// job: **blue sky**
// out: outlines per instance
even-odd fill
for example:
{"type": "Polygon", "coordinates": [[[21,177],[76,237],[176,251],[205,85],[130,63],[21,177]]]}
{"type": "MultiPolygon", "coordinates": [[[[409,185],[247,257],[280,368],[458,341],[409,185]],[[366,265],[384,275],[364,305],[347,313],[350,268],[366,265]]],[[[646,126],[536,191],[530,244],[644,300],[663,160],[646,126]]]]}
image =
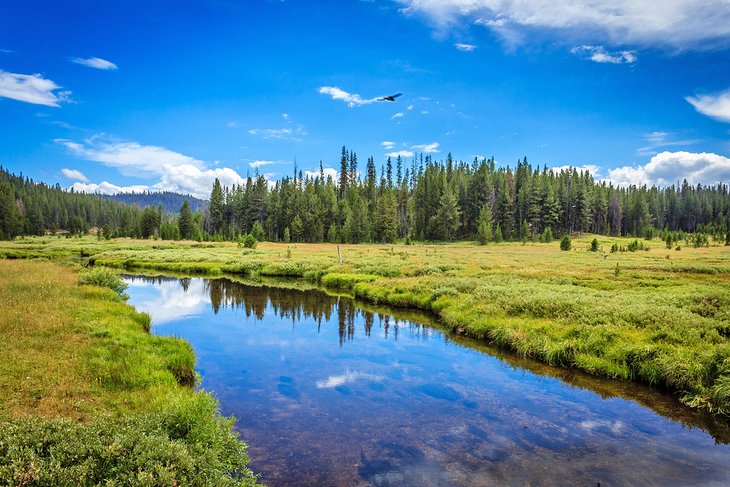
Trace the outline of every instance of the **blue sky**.
{"type": "Polygon", "coordinates": [[[295,159],[300,170],[317,170],[320,161],[334,173],[342,144],[357,152],[362,165],[371,154],[380,166],[388,155],[428,153],[440,160],[450,151],[456,158],[470,161],[476,156],[494,156],[500,165],[514,165],[519,157],[548,167],[579,166],[617,184],[671,184],[684,177],[695,183],[730,182],[730,4],[723,0],[671,0],[658,9],[654,1],[442,0],[394,0],[309,2],[292,0],[201,0],[94,2],[2,2],[0,15],[0,165],[45,182],[90,191],[165,189],[206,196],[215,177],[229,185],[257,171],[273,179],[292,173],[295,159]],[[404,94],[393,103],[372,99],[400,92],[404,94]]]}

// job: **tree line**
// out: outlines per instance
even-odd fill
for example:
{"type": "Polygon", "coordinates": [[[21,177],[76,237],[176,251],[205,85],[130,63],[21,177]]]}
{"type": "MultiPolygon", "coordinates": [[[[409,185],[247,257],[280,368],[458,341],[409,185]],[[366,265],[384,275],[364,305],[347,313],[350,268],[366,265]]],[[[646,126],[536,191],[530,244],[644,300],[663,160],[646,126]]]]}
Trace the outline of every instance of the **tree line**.
{"type": "Polygon", "coordinates": [[[378,171],[373,156],[366,160],[364,172],[360,172],[357,154],[342,147],[337,178],[326,175],[322,163],[315,174],[294,170],[293,174],[272,183],[257,174],[232,187],[223,187],[218,180],[214,182],[207,207],[194,212],[186,200],[177,213],[165,213],[161,207],[141,208],[34,182],[0,169],[0,237],[7,238],[22,234],[41,234],[61,229],[79,233],[96,226],[103,237],[128,236],[146,238],[213,240],[234,240],[250,234],[258,240],[305,242],[393,242],[399,239],[441,241],[476,239],[483,243],[494,241],[535,240],[548,241],[560,236],[586,232],[606,235],[643,237],[658,230],[706,233],[720,239],[730,234],[730,198],[727,185],[691,185],[686,181],[665,187],[639,185],[620,187],[594,179],[590,173],[573,168],[556,171],[531,165],[525,157],[513,167],[497,167],[493,157],[456,162],[450,155],[438,162],[426,154],[408,160],[388,158],[378,171]]]}

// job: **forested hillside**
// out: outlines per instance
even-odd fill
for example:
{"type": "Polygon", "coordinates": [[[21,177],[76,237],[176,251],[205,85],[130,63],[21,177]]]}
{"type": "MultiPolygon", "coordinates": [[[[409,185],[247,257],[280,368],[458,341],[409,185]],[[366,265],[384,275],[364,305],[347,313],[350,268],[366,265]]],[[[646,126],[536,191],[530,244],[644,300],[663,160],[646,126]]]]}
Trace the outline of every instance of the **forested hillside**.
{"type": "Polygon", "coordinates": [[[191,195],[186,195],[178,193],[166,191],[162,192],[148,192],[139,193],[119,193],[112,195],[101,195],[102,197],[143,208],[150,206],[157,207],[161,207],[163,213],[177,213],[185,200],[187,200],[193,212],[202,211],[206,205],[206,201],[195,197],[191,195]]]}
{"type": "MultiPolygon", "coordinates": [[[[524,240],[551,240],[559,235],[586,232],[609,235],[645,236],[656,231],[706,233],[720,239],[730,233],[730,198],[727,185],[691,186],[686,181],[667,187],[634,186],[623,188],[596,181],[590,173],[574,169],[557,171],[532,166],[525,158],[513,167],[496,167],[494,159],[475,160],[470,163],[453,160],[450,154],[445,161],[436,161],[427,155],[407,161],[389,158],[379,171],[372,156],[366,161],[364,173],[359,172],[357,155],[343,147],[337,181],[321,171],[304,176],[301,170],[272,184],[262,176],[249,177],[244,184],[223,188],[216,179],[208,206],[199,212],[200,200],[167,193],[159,194],[159,202],[176,200],[189,202],[169,211],[157,205],[143,209],[101,197],[71,192],[0,171],[0,237],[7,238],[22,234],[40,234],[61,229],[76,233],[98,226],[106,238],[120,236],[230,240],[251,232],[259,240],[310,242],[392,242],[398,239],[437,240],[477,239],[481,241],[524,240]]],[[[121,201],[133,201],[141,195],[120,196],[121,201]]]]}

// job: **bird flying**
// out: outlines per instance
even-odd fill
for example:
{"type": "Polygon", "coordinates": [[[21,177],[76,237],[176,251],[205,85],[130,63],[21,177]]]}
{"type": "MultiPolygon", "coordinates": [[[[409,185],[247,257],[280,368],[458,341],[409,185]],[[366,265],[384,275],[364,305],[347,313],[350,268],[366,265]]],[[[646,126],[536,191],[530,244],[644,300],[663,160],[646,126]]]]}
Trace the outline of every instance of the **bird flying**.
{"type": "Polygon", "coordinates": [[[381,97],[376,100],[381,101],[383,101],[394,102],[396,98],[400,97],[401,95],[401,93],[397,93],[397,94],[381,97]]]}

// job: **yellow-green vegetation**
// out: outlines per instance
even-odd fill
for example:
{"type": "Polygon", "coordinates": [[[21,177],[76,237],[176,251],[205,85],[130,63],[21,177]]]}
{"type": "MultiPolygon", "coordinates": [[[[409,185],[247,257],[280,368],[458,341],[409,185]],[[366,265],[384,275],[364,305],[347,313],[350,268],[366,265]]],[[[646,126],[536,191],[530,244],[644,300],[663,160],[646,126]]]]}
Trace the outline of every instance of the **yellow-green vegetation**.
{"type": "Polygon", "coordinates": [[[254,479],[245,466],[248,460],[244,446],[232,431],[232,421],[218,415],[216,401],[207,393],[194,391],[194,355],[189,345],[181,339],[150,336],[149,332],[150,316],[136,312],[119,293],[124,290],[117,276],[106,268],[79,272],[74,267],[39,261],[0,260],[0,340],[4,347],[0,359],[0,485],[215,485],[254,484],[254,479]],[[233,478],[230,472],[240,472],[240,479],[233,478]]]}
{"type": "Polygon", "coordinates": [[[669,250],[658,238],[651,241],[608,237],[588,235],[573,239],[570,251],[561,251],[558,240],[548,244],[434,245],[341,245],[343,261],[340,265],[335,244],[260,244],[257,249],[240,249],[234,244],[165,243],[124,240],[100,243],[90,239],[29,239],[0,245],[0,253],[15,257],[71,254],[88,256],[98,265],[132,269],[141,268],[169,271],[303,277],[326,286],[347,289],[357,298],[373,302],[433,311],[455,332],[469,335],[554,365],[579,368],[593,374],[645,382],[674,392],[688,405],[728,416],[730,409],[730,249],[715,242],[706,247],[683,246],[669,250]]]}

